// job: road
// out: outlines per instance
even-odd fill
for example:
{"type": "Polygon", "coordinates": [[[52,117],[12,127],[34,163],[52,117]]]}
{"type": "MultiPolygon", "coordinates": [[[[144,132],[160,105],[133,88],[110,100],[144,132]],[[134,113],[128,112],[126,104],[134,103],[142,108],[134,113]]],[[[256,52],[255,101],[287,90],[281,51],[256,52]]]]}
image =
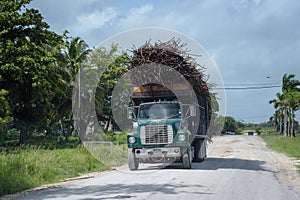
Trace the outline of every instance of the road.
{"type": "Polygon", "coordinates": [[[257,136],[221,136],[215,138],[213,144],[209,145],[208,152],[208,159],[201,163],[193,163],[191,170],[182,169],[180,164],[173,164],[161,170],[158,166],[141,165],[141,170],[131,172],[124,166],[113,171],[102,173],[92,178],[74,181],[51,188],[27,193],[25,196],[18,197],[18,199],[28,200],[47,199],[66,199],[70,200],[77,199],[87,200],[98,199],[126,199],[135,200],[162,199],[166,200],[181,199],[234,200],[300,200],[299,195],[300,187],[299,174],[295,173],[294,162],[281,154],[274,153],[267,148],[261,138],[257,136]],[[283,170],[289,165],[290,170],[283,170]]]}

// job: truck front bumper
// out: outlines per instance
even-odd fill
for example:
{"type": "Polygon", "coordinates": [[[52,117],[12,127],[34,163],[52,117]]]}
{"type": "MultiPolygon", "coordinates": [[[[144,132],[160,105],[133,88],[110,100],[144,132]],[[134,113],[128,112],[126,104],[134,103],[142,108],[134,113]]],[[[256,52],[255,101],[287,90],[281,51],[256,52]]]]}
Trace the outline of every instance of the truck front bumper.
{"type": "Polygon", "coordinates": [[[135,149],[135,157],[140,160],[148,162],[149,161],[154,161],[153,158],[157,158],[154,160],[156,160],[159,158],[167,160],[176,160],[180,159],[182,154],[181,152],[181,148],[179,147],[163,147],[159,148],[149,148],[135,149]]]}

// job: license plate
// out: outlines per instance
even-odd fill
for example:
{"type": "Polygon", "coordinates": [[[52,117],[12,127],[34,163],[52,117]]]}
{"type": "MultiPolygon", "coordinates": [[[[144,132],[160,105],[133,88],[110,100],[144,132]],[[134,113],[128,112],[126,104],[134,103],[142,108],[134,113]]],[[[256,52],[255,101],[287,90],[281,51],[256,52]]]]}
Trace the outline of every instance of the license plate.
{"type": "Polygon", "coordinates": [[[153,153],[156,154],[160,154],[161,153],[161,149],[153,149],[153,153]]]}

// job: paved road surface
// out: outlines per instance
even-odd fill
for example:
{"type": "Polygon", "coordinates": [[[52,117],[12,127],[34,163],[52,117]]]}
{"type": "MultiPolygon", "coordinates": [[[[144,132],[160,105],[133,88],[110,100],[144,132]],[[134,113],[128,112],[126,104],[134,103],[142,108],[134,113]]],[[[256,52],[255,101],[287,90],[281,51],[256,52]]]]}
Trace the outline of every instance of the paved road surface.
{"type": "Polygon", "coordinates": [[[164,169],[160,169],[156,166],[142,165],[141,170],[133,172],[129,172],[126,166],[111,172],[105,172],[93,178],[76,181],[54,188],[33,192],[18,198],[24,200],[47,199],[80,199],[84,200],[103,199],[127,199],[134,200],[139,199],[152,200],[162,199],[166,200],[182,199],[225,200],[300,200],[299,196],[295,193],[291,186],[278,182],[279,177],[275,174],[279,174],[277,156],[282,156],[267,149],[261,139],[256,136],[224,136],[213,139],[215,143],[209,146],[209,156],[205,162],[199,163],[193,163],[191,171],[182,169],[180,164],[174,164],[164,169]]]}

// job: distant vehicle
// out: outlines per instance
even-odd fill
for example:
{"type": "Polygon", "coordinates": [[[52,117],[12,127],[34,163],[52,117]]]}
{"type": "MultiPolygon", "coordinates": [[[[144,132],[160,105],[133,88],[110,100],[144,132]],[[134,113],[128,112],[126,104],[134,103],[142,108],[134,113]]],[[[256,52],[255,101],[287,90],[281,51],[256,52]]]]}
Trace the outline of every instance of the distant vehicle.
{"type": "Polygon", "coordinates": [[[227,135],[235,135],[235,132],[228,131],[223,134],[227,135]]]}
{"type": "Polygon", "coordinates": [[[249,135],[252,135],[257,136],[258,134],[258,133],[250,131],[246,133],[249,135]]]}

